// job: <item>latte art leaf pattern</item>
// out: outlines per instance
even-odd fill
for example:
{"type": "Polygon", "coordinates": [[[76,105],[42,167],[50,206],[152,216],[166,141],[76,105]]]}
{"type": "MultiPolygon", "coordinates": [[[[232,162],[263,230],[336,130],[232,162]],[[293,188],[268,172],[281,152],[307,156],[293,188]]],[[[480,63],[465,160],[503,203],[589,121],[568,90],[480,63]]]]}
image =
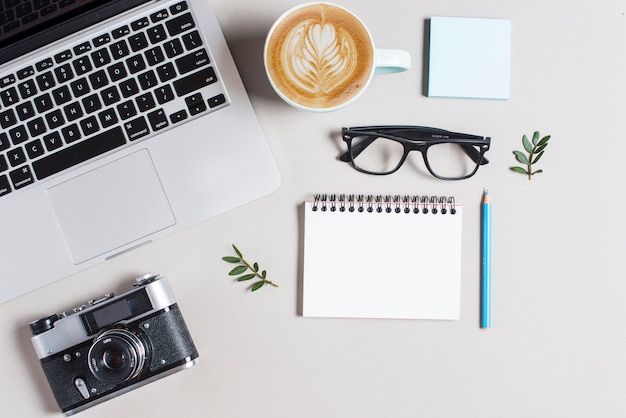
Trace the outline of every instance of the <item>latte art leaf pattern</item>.
{"type": "Polygon", "coordinates": [[[292,30],[285,44],[285,62],[287,66],[285,70],[291,81],[309,93],[319,95],[329,94],[349,78],[356,66],[357,54],[353,39],[342,29],[337,30],[333,25],[328,23],[322,24],[312,21],[304,21],[292,30]]]}

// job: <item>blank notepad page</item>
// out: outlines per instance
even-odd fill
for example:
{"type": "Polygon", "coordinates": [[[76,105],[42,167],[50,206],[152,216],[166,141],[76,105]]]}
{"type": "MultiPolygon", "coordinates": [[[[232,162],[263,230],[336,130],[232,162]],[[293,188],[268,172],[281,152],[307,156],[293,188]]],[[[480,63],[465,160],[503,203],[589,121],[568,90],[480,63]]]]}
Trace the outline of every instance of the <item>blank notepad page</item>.
{"type": "Polygon", "coordinates": [[[423,204],[404,202],[397,196],[395,204],[389,197],[389,202],[357,202],[340,199],[329,203],[318,201],[305,202],[303,316],[318,317],[400,318],[455,320],[460,318],[460,299],[462,206],[431,199],[423,204]]]}

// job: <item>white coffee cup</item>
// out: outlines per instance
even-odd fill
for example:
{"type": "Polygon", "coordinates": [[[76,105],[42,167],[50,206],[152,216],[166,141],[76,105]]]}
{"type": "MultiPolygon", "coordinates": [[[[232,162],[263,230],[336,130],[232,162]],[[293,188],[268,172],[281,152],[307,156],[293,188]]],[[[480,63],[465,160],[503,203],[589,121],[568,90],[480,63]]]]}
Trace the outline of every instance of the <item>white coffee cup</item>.
{"type": "Polygon", "coordinates": [[[400,72],[410,68],[411,60],[408,51],[393,49],[376,49],[371,34],[359,18],[343,7],[323,2],[312,2],[296,6],[288,10],[277,19],[267,34],[264,50],[264,63],[267,76],[274,90],[285,102],[299,109],[321,112],[336,110],[346,106],[356,100],[367,88],[375,74],[400,72]]]}

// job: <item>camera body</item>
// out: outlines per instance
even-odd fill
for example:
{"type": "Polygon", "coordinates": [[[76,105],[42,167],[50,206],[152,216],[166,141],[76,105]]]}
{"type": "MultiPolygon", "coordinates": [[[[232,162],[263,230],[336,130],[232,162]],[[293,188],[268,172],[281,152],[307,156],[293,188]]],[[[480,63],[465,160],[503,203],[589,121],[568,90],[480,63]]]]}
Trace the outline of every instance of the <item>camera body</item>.
{"type": "Polygon", "coordinates": [[[163,377],[199,363],[199,355],[166,279],[158,275],[147,274],[138,278],[133,289],[121,295],[106,294],[103,298],[89,301],[86,305],[76,308],[70,313],[55,314],[30,323],[32,342],[53,393],[63,414],[68,416],[163,377]]]}

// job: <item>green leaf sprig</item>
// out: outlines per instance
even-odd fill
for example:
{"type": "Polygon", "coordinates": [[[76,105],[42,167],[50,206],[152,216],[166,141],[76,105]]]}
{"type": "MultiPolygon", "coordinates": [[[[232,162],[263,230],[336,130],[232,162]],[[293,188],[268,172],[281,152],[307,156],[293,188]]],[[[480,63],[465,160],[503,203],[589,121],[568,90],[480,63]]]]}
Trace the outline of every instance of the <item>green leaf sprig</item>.
{"type": "Polygon", "coordinates": [[[533,164],[536,164],[542,157],[548,144],[548,140],[552,137],[548,135],[540,139],[540,132],[535,131],[532,138],[532,143],[525,134],[522,138],[523,147],[528,154],[527,156],[521,151],[513,151],[517,161],[526,166],[524,169],[524,167],[516,166],[510,167],[513,171],[527,175],[529,180],[531,180],[533,175],[544,172],[541,169],[533,171],[533,164]]]}
{"type": "Polygon", "coordinates": [[[256,278],[260,279],[253,284],[251,288],[253,292],[268,284],[274,287],[278,287],[278,285],[268,279],[266,270],[261,271],[257,262],[250,264],[244,257],[239,249],[232,243],[232,246],[237,256],[228,256],[222,257],[222,260],[234,264],[241,264],[235,267],[229,272],[229,276],[234,276],[243,275],[237,278],[237,281],[241,282],[251,280],[256,278]],[[250,271],[250,274],[245,272],[250,271]]]}

